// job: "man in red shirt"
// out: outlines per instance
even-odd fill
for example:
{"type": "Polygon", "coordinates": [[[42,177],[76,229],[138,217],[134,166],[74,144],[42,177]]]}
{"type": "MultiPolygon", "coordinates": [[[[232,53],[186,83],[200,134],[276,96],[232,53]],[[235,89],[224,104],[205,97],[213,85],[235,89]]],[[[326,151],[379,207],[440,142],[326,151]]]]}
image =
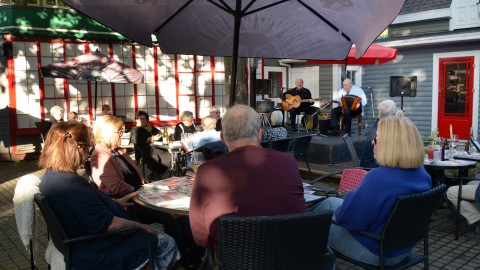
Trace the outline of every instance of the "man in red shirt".
{"type": "Polygon", "coordinates": [[[227,111],[223,119],[221,137],[230,152],[222,156],[201,165],[196,174],[190,201],[190,224],[195,241],[200,246],[206,247],[210,244],[218,245],[218,218],[223,215],[251,216],[292,214],[306,211],[302,182],[295,159],[288,154],[260,147],[260,143],[262,135],[260,116],[250,107],[243,105],[235,105],[227,111]]]}

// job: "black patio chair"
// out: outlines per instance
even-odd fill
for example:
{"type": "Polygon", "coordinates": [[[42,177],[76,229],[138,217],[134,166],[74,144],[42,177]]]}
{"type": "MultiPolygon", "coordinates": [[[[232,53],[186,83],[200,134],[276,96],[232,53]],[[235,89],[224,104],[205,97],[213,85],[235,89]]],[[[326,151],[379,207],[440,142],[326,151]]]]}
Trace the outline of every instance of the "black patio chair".
{"type": "Polygon", "coordinates": [[[303,159],[305,162],[307,166],[310,175],[312,175],[308,160],[308,153],[310,144],[312,137],[313,136],[304,136],[306,137],[301,137],[296,139],[293,146],[293,154],[296,159],[303,159]]]}
{"type": "Polygon", "coordinates": [[[348,134],[346,134],[342,137],[344,141],[348,151],[351,157],[354,164],[354,167],[359,167],[360,165],[359,159],[355,149],[353,143],[350,138],[348,134]]]}
{"type": "Polygon", "coordinates": [[[66,267],[66,269],[71,269],[71,259],[72,249],[75,245],[93,241],[101,241],[106,238],[117,237],[120,235],[134,233],[142,233],[145,237],[145,244],[148,248],[149,262],[151,269],[154,269],[153,254],[151,248],[149,235],[143,228],[137,227],[129,227],[109,232],[74,238],[70,238],[66,233],[60,221],[45,196],[38,192],[34,197],[35,202],[39,208],[46,223],[48,232],[56,249],[63,254],[66,267]]]}
{"type": "MultiPolygon", "coordinates": [[[[334,255],[327,246],[332,214],[331,210],[320,213],[307,212],[289,215],[244,217],[232,216],[223,216],[219,218],[219,232],[218,263],[219,269],[261,269],[265,270],[272,269],[326,269],[326,265],[334,266],[334,255]]],[[[206,257],[213,259],[211,247],[206,257]]]]}
{"type": "Polygon", "coordinates": [[[446,185],[443,184],[430,190],[418,194],[402,195],[398,197],[394,207],[381,233],[378,235],[363,231],[355,231],[355,233],[377,240],[380,246],[379,266],[369,265],[352,259],[334,250],[337,257],[341,258],[366,269],[407,269],[423,261],[425,270],[429,268],[428,255],[429,257],[428,234],[429,226],[433,214],[447,188],[446,185]],[[409,246],[413,246],[423,238],[423,253],[411,252],[408,255],[403,261],[396,265],[386,267],[384,263],[385,254],[405,248],[409,246]]]}

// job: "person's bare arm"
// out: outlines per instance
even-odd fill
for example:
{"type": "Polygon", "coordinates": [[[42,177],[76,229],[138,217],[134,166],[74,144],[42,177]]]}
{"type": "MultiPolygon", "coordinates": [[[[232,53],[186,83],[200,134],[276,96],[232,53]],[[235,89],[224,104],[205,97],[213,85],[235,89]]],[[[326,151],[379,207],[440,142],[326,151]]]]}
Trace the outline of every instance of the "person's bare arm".
{"type": "Polygon", "coordinates": [[[127,227],[134,227],[132,226],[140,227],[146,230],[149,234],[155,235],[159,234],[157,233],[159,232],[152,227],[146,224],[143,224],[138,222],[125,219],[114,216],[113,220],[112,221],[107,230],[108,231],[112,231],[120,229],[127,227]]]}

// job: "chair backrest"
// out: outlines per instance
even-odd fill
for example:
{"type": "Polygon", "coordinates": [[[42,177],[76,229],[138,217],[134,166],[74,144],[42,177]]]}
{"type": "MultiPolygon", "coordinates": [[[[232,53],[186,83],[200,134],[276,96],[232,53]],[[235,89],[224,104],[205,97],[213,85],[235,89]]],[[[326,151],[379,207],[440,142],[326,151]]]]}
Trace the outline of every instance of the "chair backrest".
{"type": "Polygon", "coordinates": [[[98,189],[98,187],[93,178],[92,173],[91,164],[90,160],[87,160],[84,164],[85,172],[87,175],[88,179],[87,179],[91,186],[95,188],[96,189],[98,189]]]}
{"type": "Polygon", "coordinates": [[[354,167],[359,167],[359,160],[353,144],[348,134],[343,135],[343,139],[345,143],[351,157],[354,164],[354,167]]]}
{"type": "Polygon", "coordinates": [[[312,137],[313,136],[304,136],[306,137],[301,137],[295,140],[294,147],[294,155],[296,158],[301,157],[306,158],[308,154],[309,147],[312,137]]]}
{"type": "Polygon", "coordinates": [[[346,169],[343,171],[339,186],[338,192],[350,191],[356,188],[367,173],[367,171],[362,169],[357,169],[353,168],[351,169],[346,169]]]}
{"type": "Polygon", "coordinates": [[[225,216],[219,217],[219,244],[218,257],[220,269],[321,269],[325,258],[321,255],[326,254],[327,250],[328,237],[332,214],[331,210],[319,213],[310,212],[288,215],[247,217],[225,216]]]}
{"type": "Polygon", "coordinates": [[[218,157],[223,155],[228,152],[227,146],[221,141],[212,141],[214,142],[210,142],[203,145],[198,149],[197,150],[202,152],[203,155],[205,159],[205,161],[211,160],[218,157]]]}
{"type": "Polygon", "coordinates": [[[431,218],[434,212],[447,188],[446,185],[443,184],[430,190],[421,193],[399,196],[391,214],[382,232],[384,239],[384,252],[387,253],[398,250],[405,247],[414,245],[428,234],[428,229],[431,222],[431,218]]]}
{"type": "Polygon", "coordinates": [[[51,237],[52,241],[59,252],[60,251],[64,256],[66,261],[69,254],[67,245],[65,245],[63,241],[68,238],[68,237],[61,224],[50,205],[45,196],[40,193],[34,194],[34,199],[42,214],[47,225],[48,231],[51,237]]]}

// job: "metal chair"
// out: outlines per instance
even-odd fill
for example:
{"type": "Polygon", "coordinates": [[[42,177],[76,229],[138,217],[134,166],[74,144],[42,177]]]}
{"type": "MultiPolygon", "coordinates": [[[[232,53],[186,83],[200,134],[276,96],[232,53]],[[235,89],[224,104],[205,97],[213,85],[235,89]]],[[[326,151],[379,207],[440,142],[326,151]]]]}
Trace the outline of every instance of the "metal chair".
{"type": "Polygon", "coordinates": [[[142,233],[145,237],[145,244],[148,248],[149,262],[151,269],[154,269],[153,255],[150,243],[150,236],[143,228],[137,227],[130,227],[108,232],[74,238],[70,238],[66,233],[60,221],[45,196],[38,192],[34,197],[35,202],[39,208],[46,222],[48,231],[54,245],[64,256],[66,269],[71,269],[71,259],[72,249],[75,245],[93,241],[101,241],[106,238],[117,237],[120,235],[134,233],[142,233]]]}
{"type": "MultiPolygon", "coordinates": [[[[243,217],[235,216],[223,216],[219,218],[218,264],[220,269],[308,269],[326,269],[328,265],[333,266],[334,256],[327,246],[332,214],[331,210],[320,213],[309,212],[288,215],[243,217]]],[[[212,248],[206,256],[212,259],[212,248]]]]}
{"type": "Polygon", "coordinates": [[[354,164],[354,167],[359,167],[360,165],[359,159],[352,141],[351,140],[348,134],[344,134],[342,138],[343,138],[344,141],[354,164]]]}
{"type": "Polygon", "coordinates": [[[347,192],[356,188],[361,182],[361,181],[367,173],[367,171],[362,169],[352,168],[343,170],[342,172],[336,172],[325,175],[317,178],[309,182],[309,184],[313,184],[313,183],[327,179],[335,175],[341,174],[341,177],[338,190],[318,190],[318,192],[323,192],[325,196],[329,196],[344,197],[347,192]]]}
{"type": "Polygon", "coordinates": [[[309,147],[312,137],[313,136],[304,136],[306,137],[301,137],[296,139],[293,146],[293,153],[294,157],[298,160],[300,158],[304,160],[307,166],[310,175],[311,175],[311,171],[308,160],[308,155],[309,147]]]}
{"type": "Polygon", "coordinates": [[[433,214],[447,188],[446,185],[443,184],[430,190],[418,194],[402,195],[398,197],[394,207],[381,233],[377,235],[363,231],[353,231],[356,233],[376,240],[379,244],[380,250],[379,261],[379,265],[372,265],[354,260],[336,251],[335,254],[340,258],[367,269],[407,269],[421,262],[424,262],[424,269],[429,269],[428,255],[429,257],[428,235],[429,225],[433,214]],[[398,264],[393,266],[385,266],[384,258],[386,254],[409,247],[413,246],[423,238],[423,253],[414,252],[410,252],[406,258],[398,264]]]}

